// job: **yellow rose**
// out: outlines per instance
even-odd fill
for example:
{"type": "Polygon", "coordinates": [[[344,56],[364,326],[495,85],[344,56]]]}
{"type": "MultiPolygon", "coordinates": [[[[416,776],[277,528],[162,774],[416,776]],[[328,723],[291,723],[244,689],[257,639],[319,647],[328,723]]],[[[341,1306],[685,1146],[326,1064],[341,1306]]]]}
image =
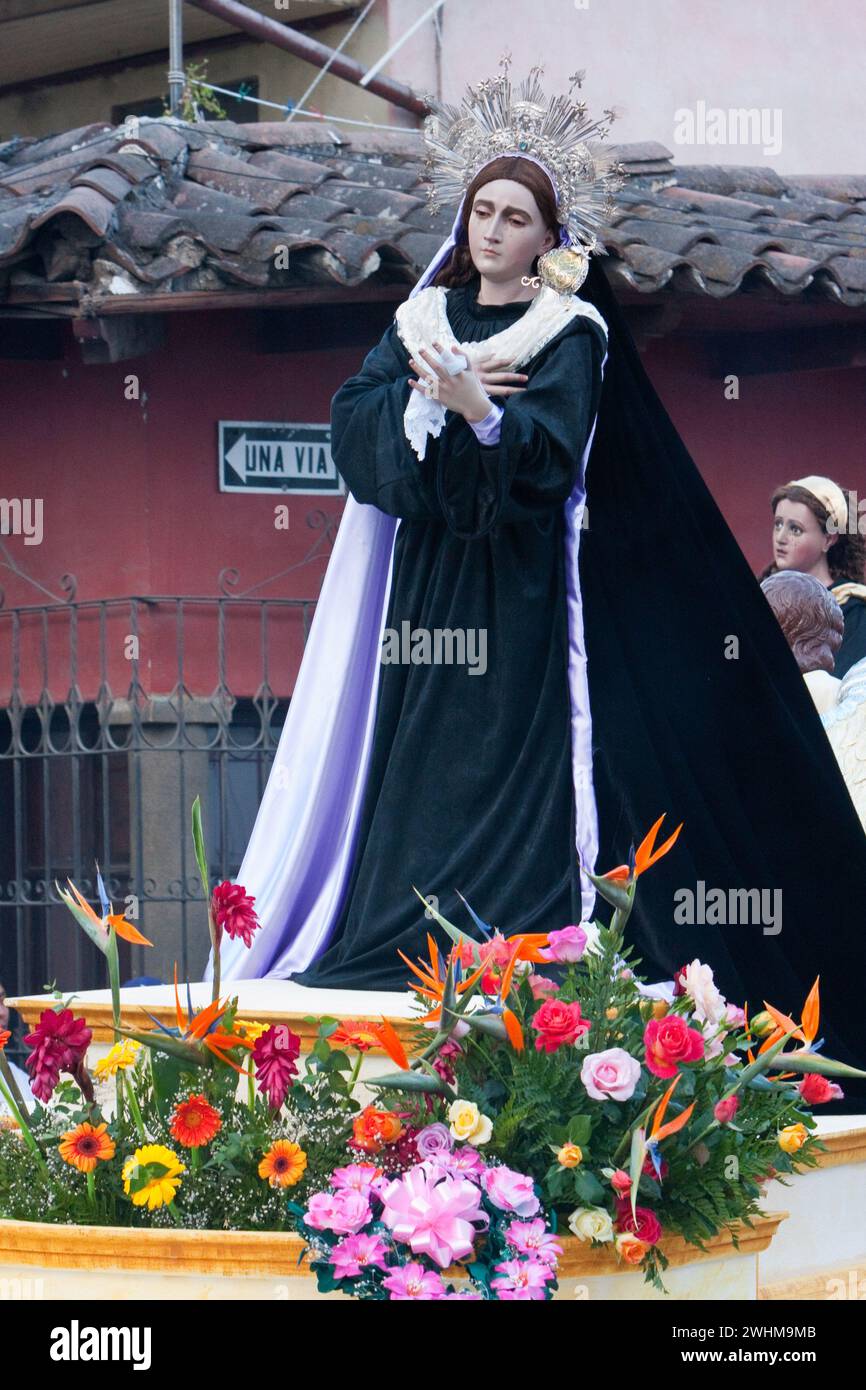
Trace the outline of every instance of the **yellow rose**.
{"type": "Polygon", "coordinates": [[[667,1015],[671,1007],[666,1000],[662,999],[652,1000],[651,1013],[653,1018],[659,1020],[667,1015]]]}
{"type": "Polygon", "coordinates": [[[584,1241],[608,1242],[613,1240],[614,1236],[612,1222],[610,1215],[604,1208],[596,1207],[594,1208],[579,1208],[572,1212],[568,1219],[568,1226],[575,1236],[584,1241]]]}
{"type": "Polygon", "coordinates": [[[568,1142],[558,1149],[556,1156],[560,1165],[566,1168],[573,1168],[579,1165],[582,1161],[583,1156],[581,1148],[574,1143],[568,1142]]]}
{"type": "Polygon", "coordinates": [[[464,1100],[457,1100],[452,1103],[448,1112],[451,1133],[455,1140],[478,1146],[488,1142],[492,1134],[492,1122],[487,1116],[480,1114],[477,1104],[464,1100]]]}
{"type": "Polygon", "coordinates": [[[808,1131],[802,1123],[796,1123],[786,1127],[779,1132],[778,1141],[779,1146],[786,1154],[794,1154],[803,1146],[808,1136],[808,1131]]]}
{"type": "Polygon", "coordinates": [[[776,1026],[775,1022],[771,1015],[767,1012],[761,1011],[752,1018],[751,1023],[751,1032],[756,1036],[763,1036],[769,1034],[776,1026]]]}

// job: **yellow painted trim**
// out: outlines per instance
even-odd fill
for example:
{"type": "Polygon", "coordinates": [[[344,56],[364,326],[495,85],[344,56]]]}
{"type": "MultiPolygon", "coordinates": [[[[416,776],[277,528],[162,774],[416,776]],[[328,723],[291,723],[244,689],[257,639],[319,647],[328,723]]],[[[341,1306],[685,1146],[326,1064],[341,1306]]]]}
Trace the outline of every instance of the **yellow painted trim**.
{"type": "MultiPolygon", "coordinates": [[[[853,1163],[866,1162],[866,1128],[858,1128],[853,1130],[816,1136],[826,1148],[826,1152],[816,1152],[818,1168],[828,1168],[853,1163]]],[[[799,1180],[808,1175],[811,1169],[805,1168],[799,1170],[797,1175],[799,1180]]]]}
{"type": "Polygon", "coordinates": [[[866,1297],[866,1255],[862,1255],[859,1259],[847,1262],[843,1265],[802,1274],[791,1279],[759,1286],[757,1298],[764,1301],[841,1301],[845,1299],[866,1297]],[[831,1280],[839,1281],[844,1291],[842,1298],[831,1297],[828,1291],[828,1285],[831,1280]],[[861,1295],[860,1288],[865,1291],[861,1295]]]}
{"type": "MultiPolygon", "coordinates": [[[[296,1234],[275,1232],[102,1227],[0,1220],[0,1270],[4,1264],[59,1269],[105,1270],[110,1269],[137,1270],[161,1273],[301,1277],[310,1277],[309,1265],[297,1264],[305,1243],[296,1234]]],[[[740,1251],[736,1251],[728,1231],[708,1241],[705,1252],[687,1244],[681,1237],[666,1237],[660,1244],[672,1267],[766,1250],[787,1212],[774,1212],[756,1219],[753,1229],[740,1227],[740,1251]]],[[[562,1236],[563,1254],[559,1263],[559,1278],[586,1277],[637,1272],[619,1262],[614,1252],[604,1247],[590,1248],[573,1236],[562,1236]]],[[[452,1277],[466,1272],[460,1265],[445,1272],[452,1277]]]]}

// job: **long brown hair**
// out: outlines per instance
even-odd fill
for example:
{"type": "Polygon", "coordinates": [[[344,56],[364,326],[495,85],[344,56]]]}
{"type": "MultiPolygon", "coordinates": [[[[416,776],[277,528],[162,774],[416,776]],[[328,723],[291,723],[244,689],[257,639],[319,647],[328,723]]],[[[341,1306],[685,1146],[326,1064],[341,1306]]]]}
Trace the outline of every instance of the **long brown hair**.
{"type": "MultiPolygon", "coordinates": [[[[837,539],[827,552],[828,569],[834,582],[847,578],[863,583],[866,566],[866,538],[857,533],[840,532],[836,533],[837,539]]],[[[771,498],[771,507],[774,514],[777,505],[782,499],[807,506],[816,518],[826,534],[830,534],[826,528],[831,515],[828,510],[812,492],[795,484],[790,484],[777,487],[771,498]]],[[[774,561],[762,571],[759,577],[761,581],[778,571],[774,561]]],[[[842,487],[843,494],[850,513],[849,491],[842,487]]]]}
{"type": "MultiPolygon", "coordinates": [[[[526,187],[532,194],[546,228],[555,234],[555,247],[560,241],[560,225],[557,220],[555,196],[549,178],[537,164],[520,156],[503,155],[495,159],[478,173],[468,187],[463,203],[456,244],[449,260],[433,279],[432,284],[450,288],[467,284],[478,272],[472,259],[468,243],[468,223],[477,193],[484,185],[497,179],[510,179],[526,187]]],[[[536,274],[538,257],[533,260],[531,273],[536,274]]]]}

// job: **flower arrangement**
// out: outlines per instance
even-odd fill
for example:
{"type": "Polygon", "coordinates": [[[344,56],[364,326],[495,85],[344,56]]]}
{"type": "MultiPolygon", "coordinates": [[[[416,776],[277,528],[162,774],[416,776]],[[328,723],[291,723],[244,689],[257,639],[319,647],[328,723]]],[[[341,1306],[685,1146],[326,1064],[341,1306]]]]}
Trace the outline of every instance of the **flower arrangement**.
{"type": "Polygon", "coordinates": [[[29,1114],[2,1053],[9,1034],[0,1034],[0,1089],[13,1118],[0,1129],[0,1217],[58,1222],[298,1231],[320,1286],[363,1299],[550,1299],[555,1292],[562,1235],[608,1250],[663,1289],[664,1235],[677,1234],[697,1246],[758,1216],[765,1183],[815,1163],[819,1145],[810,1108],[842,1094],[836,1078],[866,1074],[822,1055],[818,1038],[819,988],[816,980],[797,1022],[768,1002],[757,1014],[724,999],[707,964],[695,959],[678,969],[672,987],[645,985],[624,936],[640,876],[675,845],[681,826],[656,848],[662,816],[625,864],[591,879],[613,910],[610,923],[578,923],[542,934],[502,936],[465,904],[478,935],[463,933],[420,897],[449,942],[443,952],[428,933],[428,960],[405,961],[419,1005],[406,1046],[388,1020],[308,1019],[316,1038],[301,1062],[301,1039],[288,1028],[239,1018],[237,997],[221,999],[219,961],[224,935],[250,945],[259,926],[252,898],[236,883],[209,884],[198,798],[191,818],[214,959],[212,1001],[198,1010],[181,1004],[175,969],[176,1025],[131,1029],[121,1019],[117,938],[151,944],[110,902],[98,867],[99,915],[72,883],[59,896],[108,961],[115,1042],[90,1075],[85,1060],[92,1032],[60,996],[25,1039],[36,1107],[29,1114]],[[362,1081],[373,1104],[357,1097],[362,1059],[375,1046],[397,1069],[362,1081]],[[116,1108],[110,1114],[96,1092],[108,1078],[116,1083],[116,1108]]]}
{"type": "Polygon", "coordinates": [[[708,964],[695,959],[678,969],[672,988],[648,986],[637,975],[624,936],[639,878],[675,845],[682,826],[656,847],[661,816],[627,862],[591,881],[614,910],[609,925],[581,922],[541,935],[504,936],[484,923],[460,895],[481,937],[464,934],[417,894],[452,943],[444,956],[428,933],[429,960],[406,961],[423,1014],[417,1020],[417,1044],[409,1070],[366,1080],[382,1096],[402,1097],[423,1092],[434,1100],[428,1119],[449,1123],[456,1137],[477,1143],[481,1134],[489,1161],[507,1164],[534,1182],[554,1231],[564,1225],[580,1241],[613,1249],[623,1264],[642,1268],[646,1279],[663,1290],[664,1234],[677,1234],[699,1248],[722,1231],[752,1224],[767,1182],[814,1164],[821,1149],[810,1107],[843,1095],[836,1078],[866,1075],[819,1052],[819,982],[814,982],[798,1023],[769,1003],[749,1019],[746,1008],[723,999],[708,964]]]}
{"type": "MultiPolygon", "coordinates": [[[[98,865],[96,879],[102,912],[97,914],[73,883],[57,892],[81,927],[106,956],[113,1004],[114,1045],[89,1073],[85,1059],[93,1034],[67,998],[44,1010],[25,1042],[30,1049],[26,1064],[37,1103],[30,1114],[2,1052],[10,1034],[0,1034],[0,1090],[11,1116],[0,1132],[0,1217],[100,1225],[175,1225],[188,1228],[289,1229],[294,1221],[285,1201],[289,1189],[302,1196],[350,1154],[345,1143],[362,1105],[355,1095],[359,1067],[327,1041],[338,1029],[337,1019],[308,1020],[317,1025],[316,1042],[300,1067],[301,1038],[289,1028],[239,1018],[236,998],[220,1000],[219,960],[222,938],[240,939],[249,947],[259,926],[252,899],[240,885],[225,882],[209,888],[198,797],[192,815],[193,838],[204,890],[214,959],[213,998],[205,1008],[182,1007],[175,969],[176,1025],[168,1027],[150,1015],[154,1028],[144,1032],[121,1023],[117,938],[148,948],[152,943],[110,903],[98,865]],[[100,1096],[102,1085],[112,1079],[116,1088],[116,1107],[110,1115],[100,1096]]],[[[394,1032],[383,1020],[382,1037],[394,1032]]]]}

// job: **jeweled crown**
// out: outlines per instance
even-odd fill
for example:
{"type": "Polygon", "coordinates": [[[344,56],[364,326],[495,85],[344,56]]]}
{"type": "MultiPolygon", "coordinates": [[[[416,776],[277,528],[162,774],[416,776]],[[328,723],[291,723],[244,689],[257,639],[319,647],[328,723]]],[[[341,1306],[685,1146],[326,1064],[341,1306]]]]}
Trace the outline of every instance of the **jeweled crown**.
{"type": "Polygon", "coordinates": [[[568,94],[546,97],[539,79],[544,66],[534,65],[514,95],[508,69],[512,58],[506,54],[500,60],[501,74],[469,86],[459,108],[428,97],[431,113],[424,121],[423,131],[427,150],[425,167],[429,181],[428,208],[437,213],[443,204],[457,204],[482,166],[506,153],[527,153],[542,162],[555,176],[558,194],[556,219],[567,228],[573,242],[589,252],[605,252],[598,233],[615,208],[614,194],[624,185],[623,169],[613,155],[589,147],[588,140],[604,140],[617,113],[606,108],[600,121],[589,118],[585,101],[572,101],[571,92],[583,83],[584,70],[570,76],[568,94]]]}

